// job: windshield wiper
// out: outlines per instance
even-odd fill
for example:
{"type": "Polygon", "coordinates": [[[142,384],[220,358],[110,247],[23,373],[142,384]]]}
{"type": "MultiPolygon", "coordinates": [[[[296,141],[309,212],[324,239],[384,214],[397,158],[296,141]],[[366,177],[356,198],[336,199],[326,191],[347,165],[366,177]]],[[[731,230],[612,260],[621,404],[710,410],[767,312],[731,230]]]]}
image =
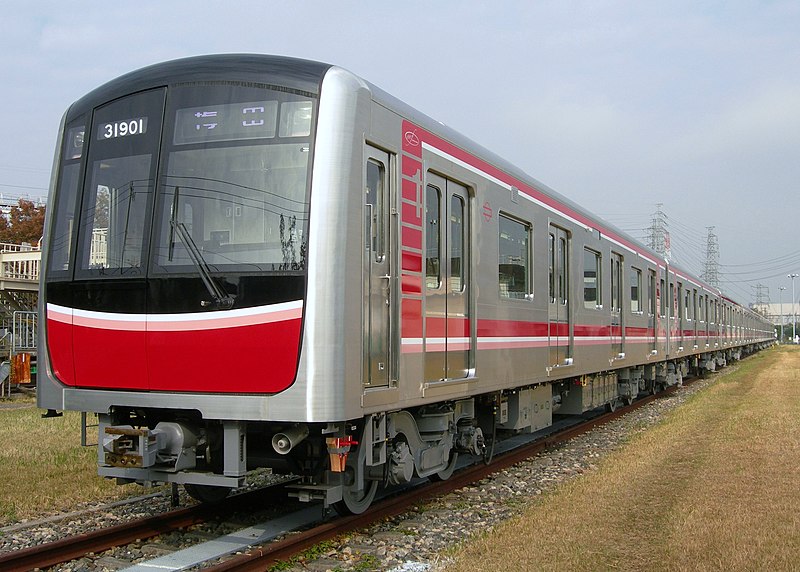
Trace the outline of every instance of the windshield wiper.
{"type": "MultiPolygon", "coordinates": [[[[204,285],[211,296],[215,305],[222,309],[231,309],[234,303],[234,298],[225,291],[213,278],[209,267],[198,247],[183,223],[177,221],[177,204],[173,204],[172,216],[170,220],[170,261],[172,258],[172,253],[174,246],[174,235],[176,234],[183,243],[186,248],[189,257],[197,268],[204,285]]],[[[212,303],[207,301],[202,301],[201,306],[207,306],[212,303]]],[[[175,198],[178,196],[178,190],[176,186],[175,198]]]]}

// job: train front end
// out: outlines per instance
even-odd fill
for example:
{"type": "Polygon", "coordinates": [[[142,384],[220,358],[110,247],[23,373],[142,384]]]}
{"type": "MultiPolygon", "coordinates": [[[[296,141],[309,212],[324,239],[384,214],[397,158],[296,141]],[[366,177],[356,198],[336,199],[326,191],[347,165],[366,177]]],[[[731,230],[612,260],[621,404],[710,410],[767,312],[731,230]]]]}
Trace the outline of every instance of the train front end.
{"type": "Polygon", "coordinates": [[[282,435],[289,447],[306,436],[308,426],[296,423],[341,418],[337,399],[317,407],[301,358],[307,306],[311,180],[321,83],[329,66],[313,62],[256,56],[212,56],[169,62],[128,74],[97,89],[71,106],[63,120],[48,212],[40,314],[42,318],[38,405],[51,411],[76,410],[97,413],[100,425],[99,474],[129,482],[181,482],[192,485],[236,488],[256,457],[288,462],[270,446],[270,436],[282,435]]]}

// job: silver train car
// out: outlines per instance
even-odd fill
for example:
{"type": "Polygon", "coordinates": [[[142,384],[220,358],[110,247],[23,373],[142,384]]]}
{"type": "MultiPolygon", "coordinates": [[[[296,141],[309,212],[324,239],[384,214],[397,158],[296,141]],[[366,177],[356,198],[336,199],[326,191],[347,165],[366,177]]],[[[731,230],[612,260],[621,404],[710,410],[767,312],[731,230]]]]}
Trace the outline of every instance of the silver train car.
{"type": "Polygon", "coordinates": [[[98,414],[98,474],[123,482],[182,483],[197,499],[213,501],[244,485],[249,471],[262,467],[302,476],[292,495],[356,513],[367,509],[380,485],[405,483],[415,477],[448,478],[459,454],[488,456],[498,435],[541,430],[552,423],[554,413],[581,414],[680,382],[685,374],[706,372],[774,342],[770,323],[494,155],[344,69],[316,62],[260,55],[218,55],[166,62],[127,74],[91,92],[68,108],[60,129],[47,214],[42,285],[38,405],[52,415],[68,409],[98,414]]]}

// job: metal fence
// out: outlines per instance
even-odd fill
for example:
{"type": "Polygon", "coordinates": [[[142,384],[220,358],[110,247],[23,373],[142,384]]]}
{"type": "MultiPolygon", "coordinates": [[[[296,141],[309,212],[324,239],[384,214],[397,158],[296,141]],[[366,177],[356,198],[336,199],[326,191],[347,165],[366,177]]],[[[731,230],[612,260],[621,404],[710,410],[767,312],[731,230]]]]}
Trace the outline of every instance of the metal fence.
{"type": "Polygon", "coordinates": [[[37,312],[33,311],[16,311],[13,313],[12,342],[12,354],[23,352],[35,352],[37,347],[37,312]]]}

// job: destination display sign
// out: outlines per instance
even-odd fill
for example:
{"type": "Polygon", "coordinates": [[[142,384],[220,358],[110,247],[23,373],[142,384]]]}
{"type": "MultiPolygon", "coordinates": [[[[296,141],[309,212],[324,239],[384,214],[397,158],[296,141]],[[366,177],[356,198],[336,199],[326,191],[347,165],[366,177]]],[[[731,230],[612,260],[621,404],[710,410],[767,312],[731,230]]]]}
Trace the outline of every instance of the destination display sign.
{"type": "Polygon", "coordinates": [[[178,145],[218,141],[227,141],[243,139],[271,138],[275,136],[277,123],[278,101],[259,101],[252,102],[206,106],[178,109],[176,113],[174,136],[174,144],[178,145]]]}

